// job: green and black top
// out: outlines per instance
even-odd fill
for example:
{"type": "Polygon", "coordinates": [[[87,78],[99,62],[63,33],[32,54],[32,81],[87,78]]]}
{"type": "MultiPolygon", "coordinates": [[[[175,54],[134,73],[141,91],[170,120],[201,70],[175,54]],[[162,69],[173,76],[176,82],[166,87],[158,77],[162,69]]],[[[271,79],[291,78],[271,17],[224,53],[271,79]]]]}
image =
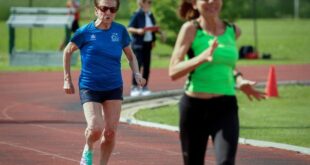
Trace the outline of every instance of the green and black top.
{"type": "MultiPolygon", "coordinates": [[[[199,66],[192,72],[190,74],[185,87],[187,91],[205,93],[214,94],[231,95],[235,95],[235,83],[233,73],[236,63],[238,59],[238,51],[236,45],[236,41],[235,26],[227,23],[226,24],[225,32],[221,35],[217,36],[218,41],[219,45],[215,50],[213,54],[213,61],[204,63],[199,66]]],[[[195,37],[193,41],[190,49],[188,53],[187,60],[192,57],[198,56],[205,50],[210,47],[213,42],[215,37],[207,33],[207,32],[200,28],[197,22],[195,23],[197,30],[195,37]]]]}

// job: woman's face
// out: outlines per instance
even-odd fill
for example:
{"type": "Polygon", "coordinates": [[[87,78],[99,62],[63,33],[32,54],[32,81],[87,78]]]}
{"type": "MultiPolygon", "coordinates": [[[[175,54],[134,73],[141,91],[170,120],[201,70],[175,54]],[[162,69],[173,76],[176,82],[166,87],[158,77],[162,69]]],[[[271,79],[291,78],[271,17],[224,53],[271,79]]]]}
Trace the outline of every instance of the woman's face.
{"type": "Polygon", "coordinates": [[[98,6],[95,7],[96,16],[105,24],[111,24],[115,17],[117,10],[117,2],[113,0],[99,0],[98,2],[98,6]]]}
{"type": "Polygon", "coordinates": [[[145,10],[143,11],[150,11],[151,6],[152,2],[152,0],[144,0],[146,1],[142,2],[142,4],[141,4],[143,9],[145,10]]]}
{"type": "Polygon", "coordinates": [[[207,17],[214,17],[219,16],[221,11],[222,5],[222,0],[196,0],[194,4],[194,8],[196,5],[196,7],[201,15],[207,17]]]}

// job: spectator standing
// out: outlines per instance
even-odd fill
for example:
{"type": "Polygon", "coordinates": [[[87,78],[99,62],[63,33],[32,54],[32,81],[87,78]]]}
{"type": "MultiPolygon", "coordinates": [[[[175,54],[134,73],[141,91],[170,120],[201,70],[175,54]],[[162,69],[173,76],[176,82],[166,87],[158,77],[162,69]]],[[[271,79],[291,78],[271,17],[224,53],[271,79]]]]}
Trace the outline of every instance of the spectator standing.
{"type": "Polygon", "coordinates": [[[81,9],[80,0],[67,0],[66,7],[69,8],[73,8],[75,11],[74,16],[74,20],[72,24],[72,32],[75,32],[79,27],[80,13],[81,9]]]}
{"type": "MultiPolygon", "coordinates": [[[[74,19],[71,26],[71,31],[72,33],[76,32],[76,31],[80,26],[79,27],[80,14],[81,8],[80,4],[80,0],[67,0],[66,5],[67,8],[75,10],[74,11],[74,19]]],[[[63,41],[58,49],[62,51],[64,48],[66,43],[64,42],[66,41],[63,41]]]]}
{"type": "Polygon", "coordinates": [[[154,16],[151,11],[152,0],[137,0],[137,2],[139,9],[133,14],[131,18],[128,26],[128,30],[132,35],[133,42],[132,43],[132,48],[137,57],[140,72],[142,72],[142,75],[146,82],[145,86],[140,89],[137,84],[134,80],[134,74],[132,77],[132,85],[130,95],[133,96],[145,95],[149,95],[151,92],[148,87],[148,82],[150,74],[151,60],[151,51],[155,46],[156,37],[155,34],[157,32],[161,33],[162,37],[165,38],[164,33],[161,32],[158,26],[156,26],[156,21],[154,16]]]}

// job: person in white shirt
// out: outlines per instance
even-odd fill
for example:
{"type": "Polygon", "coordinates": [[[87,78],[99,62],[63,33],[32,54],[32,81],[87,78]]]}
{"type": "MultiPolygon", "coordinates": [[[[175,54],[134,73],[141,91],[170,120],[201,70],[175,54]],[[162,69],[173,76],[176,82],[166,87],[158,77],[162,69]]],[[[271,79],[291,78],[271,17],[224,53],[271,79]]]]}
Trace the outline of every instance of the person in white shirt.
{"type": "Polygon", "coordinates": [[[133,14],[131,18],[128,26],[128,30],[132,35],[132,48],[137,57],[140,72],[143,69],[142,75],[145,80],[146,78],[146,83],[144,87],[140,90],[139,88],[134,80],[134,75],[133,75],[131,91],[130,96],[138,96],[143,95],[141,96],[149,95],[151,92],[148,87],[148,82],[150,73],[151,57],[151,51],[155,44],[156,38],[155,33],[160,33],[164,39],[165,35],[160,30],[158,26],[156,26],[156,21],[154,16],[150,10],[152,4],[152,0],[137,0],[138,6],[139,4],[139,9],[133,14]]]}

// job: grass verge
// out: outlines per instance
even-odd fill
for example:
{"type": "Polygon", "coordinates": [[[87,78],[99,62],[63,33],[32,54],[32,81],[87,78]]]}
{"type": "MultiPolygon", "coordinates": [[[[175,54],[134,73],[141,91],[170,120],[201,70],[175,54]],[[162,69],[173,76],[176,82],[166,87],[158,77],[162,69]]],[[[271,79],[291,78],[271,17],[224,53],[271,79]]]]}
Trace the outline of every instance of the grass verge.
{"type": "MultiPolygon", "coordinates": [[[[278,90],[281,97],[268,99],[260,102],[255,101],[251,102],[247,100],[246,96],[240,92],[237,93],[239,109],[240,123],[240,137],[252,139],[270,141],[306,147],[310,147],[310,113],[309,109],[310,105],[309,101],[310,99],[310,86],[280,86],[278,90]]],[[[179,120],[178,113],[178,109],[177,105],[171,105],[154,109],[145,109],[138,112],[135,116],[137,119],[142,120],[176,126],[179,120]]]]}

